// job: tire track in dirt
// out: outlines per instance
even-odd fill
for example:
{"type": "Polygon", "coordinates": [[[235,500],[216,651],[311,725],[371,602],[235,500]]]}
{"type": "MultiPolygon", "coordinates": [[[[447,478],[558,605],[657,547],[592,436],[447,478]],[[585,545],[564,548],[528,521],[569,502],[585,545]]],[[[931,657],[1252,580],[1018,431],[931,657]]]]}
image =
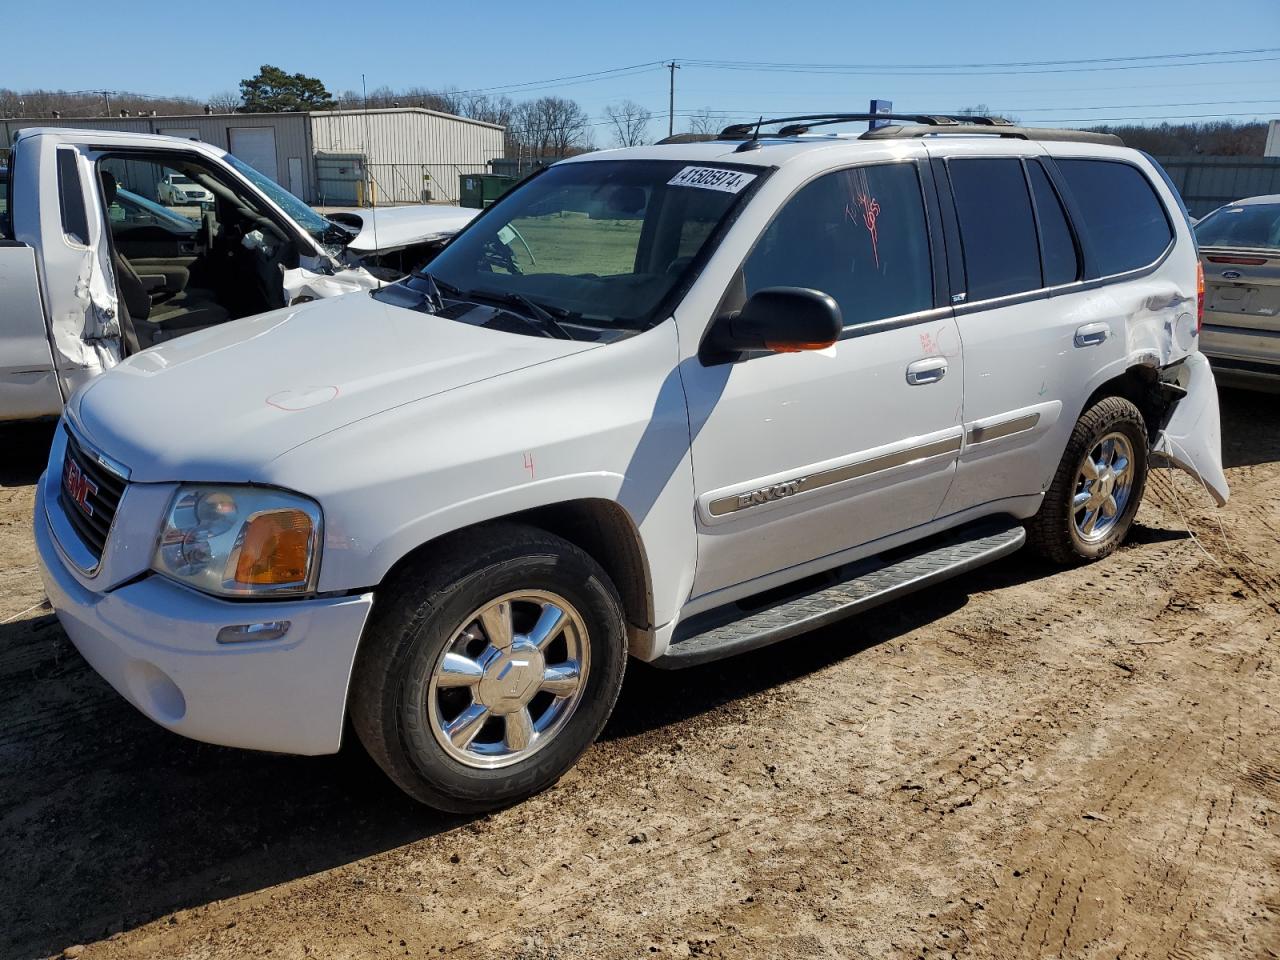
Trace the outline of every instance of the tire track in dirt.
{"type": "MultiPolygon", "coordinates": [[[[93,957],[403,956],[424,954],[529,960],[657,956],[921,958],[1248,958],[1280,955],[1280,743],[1280,687],[1276,684],[1280,427],[1229,412],[1233,500],[1219,515],[1190,479],[1157,473],[1131,545],[1099,565],[1055,573],[1021,557],[785,648],[702,674],[644,680],[640,690],[661,718],[666,697],[696,704],[651,723],[635,721],[594,747],[559,787],[516,808],[458,826],[424,814],[423,824],[318,867],[303,867],[310,845],[339,842],[322,827],[356,805],[350,828],[385,815],[387,796],[333,791],[333,805],[300,806],[299,795],[320,790],[334,768],[301,775],[302,763],[187,747],[146,726],[89,674],[56,628],[9,630],[0,651],[0,716],[28,724],[0,755],[22,802],[0,816],[0,857],[26,863],[51,896],[21,901],[8,931],[14,944],[43,944],[84,916],[95,937],[130,905],[122,936],[86,951],[93,957]],[[94,890],[76,879],[112,852],[144,882],[94,890]],[[169,814],[162,829],[200,834],[193,856],[149,827],[156,811],[136,809],[141,793],[162,809],[193,807],[192,817],[169,814]],[[100,699],[118,704],[117,717],[72,710],[100,699]],[[117,844],[90,836],[101,820],[125,837],[117,844]],[[173,861],[164,867],[130,851],[141,845],[173,861]],[[38,725],[61,710],[65,724],[38,725]]],[[[31,551],[0,504],[0,547],[24,564],[31,551]]]]}

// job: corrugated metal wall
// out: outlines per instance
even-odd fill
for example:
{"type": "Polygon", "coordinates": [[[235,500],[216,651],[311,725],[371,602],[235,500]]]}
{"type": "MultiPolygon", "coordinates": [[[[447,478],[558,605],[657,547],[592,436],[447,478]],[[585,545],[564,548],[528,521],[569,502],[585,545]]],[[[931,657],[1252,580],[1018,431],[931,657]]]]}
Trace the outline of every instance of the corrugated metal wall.
{"type": "Polygon", "coordinates": [[[316,112],[311,114],[314,151],[320,153],[367,157],[367,170],[380,203],[413,203],[428,200],[456,202],[460,175],[487,171],[487,162],[504,155],[503,128],[420,108],[393,108],[384,110],[316,112]]]}
{"type": "Polygon", "coordinates": [[[1280,193],[1280,158],[1258,157],[1179,156],[1158,158],[1179,191],[1192,216],[1198,218],[1227,203],[1248,197],[1280,193]]]}
{"type": "Polygon", "coordinates": [[[309,202],[315,202],[316,191],[308,115],[303,113],[273,113],[269,114],[222,114],[162,117],[35,119],[0,120],[5,146],[9,145],[16,130],[33,127],[53,127],[113,130],[192,137],[230,151],[230,129],[239,127],[270,128],[274,131],[276,162],[276,180],[309,202]],[[296,175],[291,183],[290,170],[296,175]]]}

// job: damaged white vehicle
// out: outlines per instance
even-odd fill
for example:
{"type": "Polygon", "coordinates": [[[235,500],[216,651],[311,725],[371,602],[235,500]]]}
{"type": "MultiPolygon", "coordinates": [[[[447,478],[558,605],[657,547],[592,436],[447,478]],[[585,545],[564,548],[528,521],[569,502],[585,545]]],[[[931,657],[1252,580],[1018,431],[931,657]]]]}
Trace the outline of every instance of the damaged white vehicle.
{"type": "Polygon", "coordinates": [[[14,139],[0,222],[0,422],[56,416],[76,387],[133,353],[189,332],[294,303],[374,288],[424,265],[477,211],[448,206],[418,206],[345,212],[326,219],[262,173],[215,146],[193,140],[110,131],[27,129],[14,139]],[[178,189],[190,207],[146,216],[134,215],[149,195],[176,201],[178,189]]]}
{"type": "Polygon", "coordinates": [[[46,591],[69,636],[91,665],[143,713],[177,733],[214,743],[302,754],[334,753],[348,729],[409,794],[443,809],[482,811],[552,784],[601,732],[618,695],[628,655],[664,667],[686,667],[773,644],[824,642],[800,634],[1028,547],[1065,565],[1103,559],[1127,536],[1155,455],[1190,471],[1220,503],[1226,499],[1214,378],[1199,349],[1196,245],[1176,196],[1153,161],[1105,136],[920,116],[855,137],[809,135],[806,127],[872,116],[775,120],[776,134],[729,127],[718,139],[593,153],[554,165],[497,200],[416,276],[371,292],[272,312],[146,350],[90,384],[69,401],[35,499],[35,534],[46,591]]]}

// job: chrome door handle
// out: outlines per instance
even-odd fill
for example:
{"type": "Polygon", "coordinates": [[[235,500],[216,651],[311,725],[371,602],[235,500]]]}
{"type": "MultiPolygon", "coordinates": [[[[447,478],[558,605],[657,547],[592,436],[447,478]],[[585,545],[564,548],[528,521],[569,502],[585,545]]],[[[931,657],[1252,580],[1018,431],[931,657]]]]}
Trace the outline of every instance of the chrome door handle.
{"type": "Polygon", "coordinates": [[[906,369],[906,380],[909,385],[922,385],[937,382],[943,379],[947,371],[948,366],[947,359],[940,357],[932,357],[913,362],[906,369]]]}
{"type": "Polygon", "coordinates": [[[1075,347],[1080,348],[1102,344],[1108,338],[1110,331],[1109,325],[1101,321],[1080,326],[1075,332],[1074,339],[1075,347]]]}

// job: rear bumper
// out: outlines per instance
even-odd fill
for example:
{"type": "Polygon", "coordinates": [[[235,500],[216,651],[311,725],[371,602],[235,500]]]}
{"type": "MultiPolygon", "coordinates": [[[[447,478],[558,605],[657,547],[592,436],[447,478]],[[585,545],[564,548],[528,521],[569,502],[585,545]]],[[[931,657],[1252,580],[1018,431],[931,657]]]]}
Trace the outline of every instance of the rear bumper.
{"type": "Polygon", "coordinates": [[[42,577],[49,600],[70,639],[94,670],[148,718],[184,736],[215,744],[305,755],[332,753],[340,747],[349,677],[358,642],[372,602],[372,595],[266,603],[231,602],[217,599],[151,575],[107,593],[88,591],[69,571],[46,519],[42,481],[37,488],[34,529],[42,577]],[[216,638],[222,626],[288,620],[291,628],[279,641],[218,645],[216,638]]]}
{"type": "Polygon", "coordinates": [[[1219,506],[1225,505],[1230,495],[1222,464],[1220,415],[1216,382],[1208,360],[1202,353],[1192,352],[1178,367],[1178,385],[1186,394],[1177,401],[1165,426],[1157,435],[1151,449],[1156,459],[1183,470],[1201,483],[1219,506]]]}
{"type": "Polygon", "coordinates": [[[1241,367],[1258,367],[1264,371],[1268,367],[1280,368],[1280,330],[1259,329],[1214,322],[1214,318],[1207,318],[1200,335],[1200,350],[1217,365],[1221,362],[1224,368],[1241,367]]]}

